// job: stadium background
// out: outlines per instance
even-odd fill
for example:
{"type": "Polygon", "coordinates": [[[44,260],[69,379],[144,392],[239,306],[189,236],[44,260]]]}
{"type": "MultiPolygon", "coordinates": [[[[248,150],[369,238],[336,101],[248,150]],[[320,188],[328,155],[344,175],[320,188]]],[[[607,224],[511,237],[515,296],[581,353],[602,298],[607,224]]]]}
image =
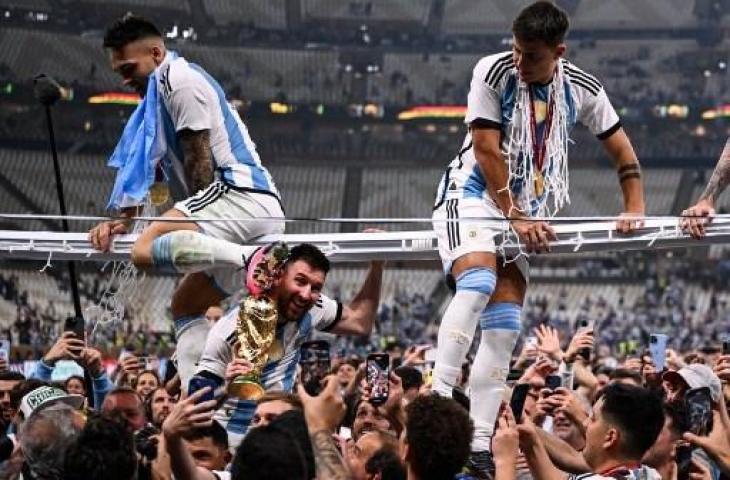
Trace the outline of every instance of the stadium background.
{"type": "MultiPolygon", "coordinates": [[[[106,25],[129,10],[149,18],[166,31],[168,46],[204,67],[219,80],[241,112],[263,160],[274,176],[289,217],[429,217],[438,178],[461,144],[466,127],[461,123],[472,67],[482,55],[510,49],[509,21],[527,0],[0,0],[0,213],[59,214],[42,107],[33,99],[31,78],[40,71],[53,76],[74,93],[53,108],[68,209],[71,214],[102,215],[115,173],[105,164],[134,105],[109,66],[100,42],[106,25]]],[[[601,79],[643,163],[648,215],[677,215],[699,196],[730,132],[730,0],[557,0],[571,15],[568,59],[601,79]]],[[[682,250],[537,258],[533,263],[532,285],[522,318],[526,329],[545,321],[568,333],[582,317],[597,320],[599,342],[619,353],[640,348],[649,332],[668,332],[675,348],[713,348],[722,341],[730,321],[730,263],[722,246],[682,250]]],[[[42,262],[0,261],[0,334],[12,340],[14,361],[38,358],[72,312],[66,269],[58,262],[41,274],[42,262]]],[[[439,315],[450,296],[438,264],[390,264],[386,273],[377,333],[370,339],[339,345],[343,348],[377,348],[397,337],[433,344],[439,315]]],[[[119,348],[130,343],[141,354],[169,353],[171,324],[168,307],[176,278],[147,274],[128,306],[125,323],[98,328],[93,342],[114,357],[119,348]]],[[[599,144],[583,127],[573,131],[570,157],[571,205],[561,213],[566,216],[601,216],[620,212],[618,180],[599,144]]],[[[82,305],[91,306],[108,287],[109,269],[93,263],[80,264],[82,305]]],[[[328,294],[348,300],[365,272],[360,265],[337,266],[328,279],[328,294]]],[[[288,232],[356,231],[367,226],[310,223],[290,224],[288,232]]],[[[50,220],[0,221],[1,229],[60,230],[60,223],[50,220]]],[[[72,231],[85,231],[91,224],[71,221],[72,231]]],[[[721,199],[719,211],[728,211],[730,196],[721,199]]],[[[405,229],[397,225],[379,225],[387,229],[405,229]]]]}

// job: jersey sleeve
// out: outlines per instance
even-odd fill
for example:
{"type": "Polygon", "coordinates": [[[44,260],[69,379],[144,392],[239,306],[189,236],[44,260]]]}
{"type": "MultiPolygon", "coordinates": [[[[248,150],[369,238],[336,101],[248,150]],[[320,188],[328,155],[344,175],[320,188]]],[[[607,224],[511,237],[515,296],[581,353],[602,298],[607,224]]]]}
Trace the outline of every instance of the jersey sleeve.
{"type": "Polygon", "coordinates": [[[212,109],[215,105],[210,104],[210,87],[205,80],[198,73],[182,68],[177,69],[171,68],[167,72],[167,78],[163,73],[161,80],[168,110],[176,131],[188,130],[197,131],[208,130],[212,128],[212,109]]]}
{"type": "Polygon", "coordinates": [[[239,309],[235,308],[219,319],[210,330],[206,339],[204,349],[198,364],[197,373],[204,371],[212,373],[221,378],[224,378],[227,365],[233,360],[233,350],[232,345],[235,341],[236,335],[236,323],[239,309]]]}
{"type": "Polygon", "coordinates": [[[342,317],[342,311],[343,307],[341,303],[324,295],[322,295],[310,312],[312,316],[312,327],[321,331],[328,331],[332,329],[342,317]]]}
{"type": "Polygon", "coordinates": [[[473,71],[467,103],[467,110],[465,118],[465,123],[469,125],[473,123],[482,124],[482,126],[499,128],[501,124],[501,104],[500,95],[498,91],[498,82],[494,82],[502,72],[503,68],[493,57],[485,57],[477,63],[473,71]]]}
{"type": "Polygon", "coordinates": [[[589,91],[584,91],[580,110],[578,113],[578,120],[583,124],[595,135],[601,140],[608,138],[621,127],[620,119],[613,107],[603,87],[595,94],[589,91]]]}

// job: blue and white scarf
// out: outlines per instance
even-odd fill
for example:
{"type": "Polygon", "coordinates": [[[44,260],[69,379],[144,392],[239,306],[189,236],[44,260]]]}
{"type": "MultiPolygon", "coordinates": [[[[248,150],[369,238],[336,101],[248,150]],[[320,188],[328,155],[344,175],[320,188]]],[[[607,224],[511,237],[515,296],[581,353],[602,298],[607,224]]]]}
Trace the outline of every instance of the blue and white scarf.
{"type": "MultiPolygon", "coordinates": [[[[108,210],[115,211],[125,207],[140,205],[144,202],[150,187],[155,180],[155,173],[159,162],[166,154],[168,145],[161,119],[161,109],[164,108],[157,89],[158,68],[149,75],[146,94],[129,119],[118,143],[107,164],[118,170],[113,189],[107,206],[108,210]]],[[[169,61],[178,57],[174,51],[168,51],[169,61]]]]}

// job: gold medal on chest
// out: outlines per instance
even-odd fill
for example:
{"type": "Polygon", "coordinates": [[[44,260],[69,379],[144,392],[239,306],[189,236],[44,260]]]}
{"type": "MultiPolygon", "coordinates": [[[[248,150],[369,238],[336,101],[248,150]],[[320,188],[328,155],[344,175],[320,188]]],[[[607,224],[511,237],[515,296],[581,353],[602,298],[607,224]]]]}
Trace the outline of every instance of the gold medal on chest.
{"type": "Polygon", "coordinates": [[[539,198],[543,195],[544,191],[544,178],[542,172],[537,172],[534,179],[534,184],[535,196],[539,198]]]}

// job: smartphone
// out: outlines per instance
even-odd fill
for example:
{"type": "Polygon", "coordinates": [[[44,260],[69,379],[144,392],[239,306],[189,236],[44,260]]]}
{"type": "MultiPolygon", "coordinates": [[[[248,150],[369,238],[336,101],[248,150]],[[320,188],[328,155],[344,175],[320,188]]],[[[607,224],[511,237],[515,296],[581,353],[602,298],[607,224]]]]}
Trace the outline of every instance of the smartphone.
{"type": "Polygon", "coordinates": [[[154,356],[141,356],[143,357],[138,357],[138,361],[140,365],[142,365],[144,370],[150,370],[159,372],[160,362],[158,358],[154,356]]]}
{"type": "MultiPolygon", "coordinates": [[[[72,332],[76,338],[82,340],[85,345],[86,340],[85,331],[85,320],[81,317],[71,316],[66,318],[64,325],[64,332],[72,332]]],[[[81,354],[81,350],[77,348],[72,349],[68,349],[73,351],[77,355],[81,354]]]]}
{"type": "Polygon", "coordinates": [[[727,340],[723,341],[722,354],[725,355],[730,355],[730,339],[725,339],[727,340]]]}
{"type": "Polygon", "coordinates": [[[521,423],[521,419],[524,408],[525,402],[530,389],[530,385],[526,383],[522,383],[515,386],[512,391],[512,395],[510,401],[510,407],[515,418],[516,423],[521,423]]]}
{"type": "Polygon", "coordinates": [[[64,325],[64,332],[72,332],[77,338],[85,341],[85,323],[82,317],[71,316],[66,318],[64,325]]]}
{"type": "Polygon", "coordinates": [[[373,405],[382,405],[387,401],[389,394],[389,355],[385,353],[375,353],[367,355],[366,366],[366,380],[370,388],[370,403],[373,405]]]}
{"type": "MultiPolygon", "coordinates": [[[[190,380],[188,386],[188,395],[191,395],[197,391],[210,386],[210,390],[197,400],[196,403],[200,403],[216,399],[216,392],[223,384],[221,379],[217,378],[213,378],[203,375],[195,375],[190,380]]],[[[208,372],[203,372],[204,374],[208,372]]]]}
{"type": "Polygon", "coordinates": [[[1,339],[3,340],[0,340],[0,359],[1,359],[5,360],[8,364],[8,368],[9,368],[10,356],[10,351],[11,347],[10,345],[10,341],[5,339],[1,339]]]}
{"type": "Polygon", "coordinates": [[[508,382],[515,382],[521,378],[524,373],[524,370],[519,370],[511,369],[508,374],[507,379],[508,382]]]}
{"type": "Polygon", "coordinates": [[[558,375],[548,375],[545,380],[545,388],[553,391],[562,386],[562,377],[558,375]]]}
{"type": "Polygon", "coordinates": [[[693,447],[690,445],[680,445],[676,447],[676,461],[677,467],[677,480],[688,480],[691,467],[692,455],[693,447]]]}
{"type": "Polygon", "coordinates": [[[685,395],[685,400],[688,418],[689,431],[699,436],[705,436],[709,434],[713,426],[713,414],[711,393],[708,387],[704,387],[690,390],[685,395]]]}
{"type": "Polygon", "coordinates": [[[322,381],[328,374],[330,370],[330,346],[328,342],[323,340],[312,341],[304,342],[300,348],[300,361],[301,373],[300,380],[307,393],[312,396],[318,395],[321,391],[323,386],[322,381]]]}
{"type": "Polygon", "coordinates": [[[649,351],[652,361],[656,368],[657,372],[661,372],[664,370],[666,363],[666,348],[668,340],[668,336],[666,334],[652,333],[649,340],[649,351]]]}
{"type": "MultiPolygon", "coordinates": [[[[579,325],[578,332],[589,331],[594,330],[594,321],[582,320],[579,325]]],[[[591,356],[591,348],[581,348],[578,352],[578,356],[582,357],[586,362],[590,362],[591,356]]]]}

